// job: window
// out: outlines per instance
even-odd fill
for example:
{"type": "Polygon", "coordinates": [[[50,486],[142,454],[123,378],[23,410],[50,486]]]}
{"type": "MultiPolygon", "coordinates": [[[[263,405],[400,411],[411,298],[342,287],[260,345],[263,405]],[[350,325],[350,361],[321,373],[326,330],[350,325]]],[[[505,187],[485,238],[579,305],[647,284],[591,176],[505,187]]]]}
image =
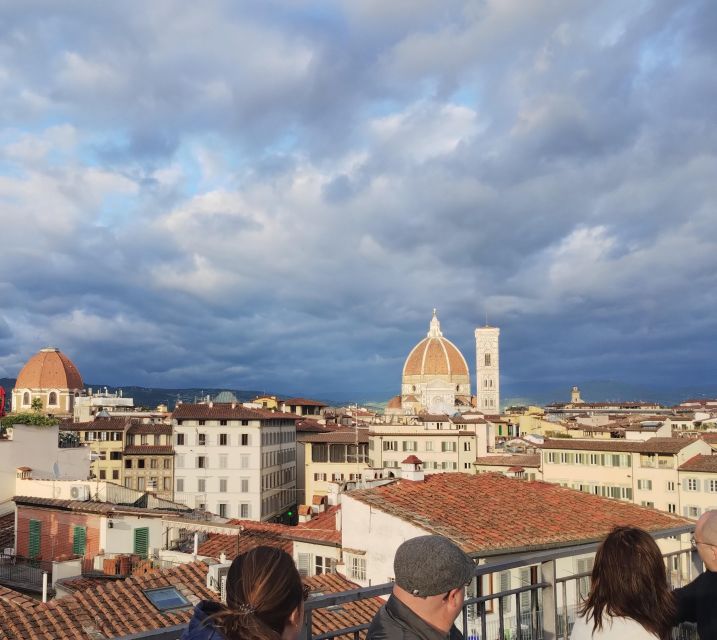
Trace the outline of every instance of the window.
{"type": "Polygon", "coordinates": [[[115,469],[116,470],[112,470],[112,479],[114,480],[118,480],[119,478],[119,470],[115,469]]]}
{"type": "Polygon", "coordinates": [[[241,478],[240,483],[241,492],[244,493],[248,493],[249,491],[249,479],[247,478],[241,478]]]}
{"type": "Polygon", "coordinates": [[[125,469],[131,469],[133,468],[132,459],[125,459],[125,469]]]}
{"type": "MultiPolygon", "coordinates": [[[[576,561],[578,574],[591,572],[594,564],[594,559],[590,557],[591,558],[583,558],[576,561]]],[[[590,589],[590,576],[586,576],[578,579],[578,589],[580,597],[586,598],[590,589]]]]}
{"type": "Polygon", "coordinates": [[[202,478],[198,479],[198,492],[201,493],[205,493],[206,491],[206,479],[202,478]]]}
{"type": "Polygon", "coordinates": [[[205,424],[205,420],[202,419],[198,420],[199,427],[200,426],[204,426],[205,424]]]}
{"type": "Polygon", "coordinates": [[[673,503],[668,503],[668,512],[673,514],[677,512],[677,505],[673,503]]]}
{"type": "Polygon", "coordinates": [[[219,434],[219,445],[222,446],[227,446],[228,442],[228,436],[226,433],[223,433],[219,434]]]}
{"type": "Polygon", "coordinates": [[[37,559],[40,555],[41,525],[41,521],[37,520],[30,520],[29,525],[29,533],[28,554],[31,559],[37,559]]]}
{"type": "Polygon", "coordinates": [[[455,452],[456,450],[456,442],[452,441],[444,441],[441,443],[442,447],[442,452],[455,452]]]}
{"type": "Polygon", "coordinates": [[[163,461],[163,467],[165,470],[170,469],[171,469],[171,458],[165,458],[163,461]]]}
{"type": "Polygon", "coordinates": [[[676,485],[674,481],[668,481],[667,484],[667,491],[674,492],[676,487],[676,485]]]}
{"type": "Polygon", "coordinates": [[[79,556],[84,556],[86,552],[86,527],[75,526],[73,532],[73,554],[79,556]]]}
{"type": "Polygon", "coordinates": [[[144,469],[145,467],[145,459],[138,459],[137,462],[137,468],[140,469],[144,469]]]}
{"type": "Polygon", "coordinates": [[[147,527],[134,529],[133,552],[139,555],[143,558],[147,557],[149,542],[149,528],[147,527]]]}
{"type": "Polygon", "coordinates": [[[490,353],[486,353],[485,355],[484,353],[484,366],[489,367],[491,366],[491,355],[490,353]]]}
{"type": "Polygon", "coordinates": [[[686,512],[685,515],[691,518],[698,518],[701,514],[701,510],[699,507],[693,506],[689,506],[685,507],[686,512]]]}
{"type": "Polygon", "coordinates": [[[153,469],[157,469],[159,465],[158,464],[158,460],[155,458],[151,458],[150,461],[150,468],[153,469]]]}
{"type": "MultiPolygon", "coordinates": [[[[504,571],[499,573],[499,591],[507,591],[511,589],[511,575],[510,571],[504,571]]],[[[503,603],[503,609],[504,613],[510,613],[512,610],[512,601],[514,598],[514,596],[509,596],[502,599],[503,603]]]]}
{"type": "Polygon", "coordinates": [[[710,480],[706,482],[707,491],[711,492],[717,492],[717,480],[710,480]]]}
{"type": "Polygon", "coordinates": [[[204,433],[199,433],[198,435],[198,439],[197,444],[200,446],[205,446],[206,444],[206,434],[204,433]]]}
{"type": "Polygon", "coordinates": [[[241,446],[249,446],[249,434],[241,434],[241,446]]]}
{"type": "Polygon", "coordinates": [[[104,469],[99,471],[99,479],[101,480],[105,480],[106,478],[106,469],[105,471],[104,469]]]}
{"type": "Polygon", "coordinates": [[[206,457],[204,456],[197,456],[196,461],[196,468],[206,468],[206,457]]]}
{"type": "Polygon", "coordinates": [[[221,469],[225,469],[227,468],[228,460],[228,455],[226,454],[220,454],[219,457],[219,468],[221,469]]]}
{"type": "Polygon", "coordinates": [[[227,515],[227,504],[225,503],[219,503],[218,506],[218,512],[220,517],[226,517],[227,515]]]}
{"type": "Polygon", "coordinates": [[[654,502],[650,501],[641,501],[641,506],[650,508],[654,508],[654,502]]]}
{"type": "Polygon", "coordinates": [[[245,454],[244,454],[240,456],[240,468],[244,469],[248,469],[250,465],[250,456],[245,454]]]}
{"type": "Polygon", "coordinates": [[[350,578],[357,580],[364,581],[366,580],[366,561],[365,557],[355,556],[349,556],[349,565],[348,569],[350,578]]]}
{"type": "Polygon", "coordinates": [[[57,393],[53,391],[49,393],[48,400],[48,405],[51,406],[56,406],[58,403],[58,398],[57,393]]]}
{"type": "Polygon", "coordinates": [[[179,434],[176,434],[176,444],[179,446],[183,446],[185,443],[185,434],[181,433],[177,433],[179,434]]]}
{"type": "Polygon", "coordinates": [[[175,467],[178,468],[184,468],[185,461],[185,457],[184,454],[177,454],[175,458],[175,467]]]}
{"type": "Polygon", "coordinates": [[[22,402],[24,406],[29,406],[30,404],[30,396],[29,392],[24,392],[23,394],[23,398],[22,402]]]}
{"type": "Polygon", "coordinates": [[[638,486],[637,488],[641,490],[652,490],[652,482],[653,481],[649,480],[642,479],[637,482],[638,486]]]}
{"type": "Polygon", "coordinates": [[[222,419],[224,420],[220,420],[220,426],[227,426],[228,422],[226,419],[222,419]]]}
{"type": "Polygon", "coordinates": [[[385,441],[387,440],[383,441],[383,450],[386,451],[397,451],[398,449],[398,442],[396,441],[385,441]]]}
{"type": "Polygon", "coordinates": [[[469,441],[465,442],[464,443],[464,451],[471,451],[471,442],[469,441]]]}
{"type": "Polygon", "coordinates": [[[176,481],[176,491],[179,492],[184,492],[184,479],[182,478],[177,478],[176,481]]]}
{"type": "Polygon", "coordinates": [[[693,478],[688,478],[686,481],[686,490],[689,491],[697,491],[698,489],[698,483],[697,479],[693,478]]]}
{"type": "Polygon", "coordinates": [[[191,607],[191,603],[174,587],[163,587],[163,588],[143,590],[144,595],[147,597],[157,610],[162,612],[180,608],[191,607]]]}
{"type": "Polygon", "coordinates": [[[228,480],[225,478],[221,478],[219,481],[219,491],[223,493],[227,492],[227,490],[228,480]]]}
{"type": "Polygon", "coordinates": [[[145,487],[145,477],[141,476],[137,478],[137,490],[142,491],[144,491],[145,487]]]}
{"type": "Polygon", "coordinates": [[[311,449],[312,462],[319,463],[323,463],[328,462],[328,445],[319,443],[313,443],[311,449]]]}
{"type": "Polygon", "coordinates": [[[110,454],[110,460],[121,460],[122,456],[122,453],[117,451],[111,451],[110,454]]]}
{"type": "Polygon", "coordinates": [[[251,517],[251,513],[250,504],[245,502],[246,503],[240,503],[240,517],[244,519],[250,518],[251,517]]]}
{"type": "Polygon", "coordinates": [[[431,441],[426,441],[425,446],[425,450],[428,451],[433,451],[433,442],[431,441]]]}

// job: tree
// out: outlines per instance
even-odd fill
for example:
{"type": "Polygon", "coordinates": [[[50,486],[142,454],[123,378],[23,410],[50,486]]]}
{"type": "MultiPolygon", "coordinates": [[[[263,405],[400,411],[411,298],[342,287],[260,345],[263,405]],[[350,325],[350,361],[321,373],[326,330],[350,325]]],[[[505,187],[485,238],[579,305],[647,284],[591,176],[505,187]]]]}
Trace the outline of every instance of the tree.
{"type": "Polygon", "coordinates": [[[32,399],[31,404],[31,408],[35,413],[39,413],[43,410],[43,405],[42,400],[38,397],[36,397],[32,399]]]}

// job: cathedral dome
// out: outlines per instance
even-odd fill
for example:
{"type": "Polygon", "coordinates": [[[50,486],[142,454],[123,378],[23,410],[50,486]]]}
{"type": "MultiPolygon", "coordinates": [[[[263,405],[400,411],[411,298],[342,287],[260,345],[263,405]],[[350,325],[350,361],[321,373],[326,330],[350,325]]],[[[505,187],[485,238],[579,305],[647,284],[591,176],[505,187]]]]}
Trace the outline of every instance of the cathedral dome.
{"type": "Polygon", "coordinates": [[[440,324],[434,312],[427,337],[417,344],[410,353],[405,362],[403,370],[403,376],[469,376],[469,371],[467,363],[460,351],[451,341],[444,337],[440,329],[440,324]]]}
{"type": "Polygon", "coordinates": [[[45,348],[30,358],[18,375],[15,386],[18,389],[82,389],[84,385],[82,378],[77,368],[71,360],[56,348],[45,348]]]}

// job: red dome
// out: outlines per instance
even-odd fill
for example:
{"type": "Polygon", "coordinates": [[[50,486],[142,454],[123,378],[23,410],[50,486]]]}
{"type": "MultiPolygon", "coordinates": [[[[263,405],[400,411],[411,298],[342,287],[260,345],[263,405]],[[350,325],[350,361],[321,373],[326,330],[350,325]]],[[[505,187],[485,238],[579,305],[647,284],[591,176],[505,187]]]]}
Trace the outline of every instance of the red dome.
{"type": "Polygon", "coordinates": [[[15,386],[16,389],[82,389],[84,385],[82,378],[77,368],[71,360],[56,348],[45,348],[33,356],[26,364],[18,375],[15,386]]]}

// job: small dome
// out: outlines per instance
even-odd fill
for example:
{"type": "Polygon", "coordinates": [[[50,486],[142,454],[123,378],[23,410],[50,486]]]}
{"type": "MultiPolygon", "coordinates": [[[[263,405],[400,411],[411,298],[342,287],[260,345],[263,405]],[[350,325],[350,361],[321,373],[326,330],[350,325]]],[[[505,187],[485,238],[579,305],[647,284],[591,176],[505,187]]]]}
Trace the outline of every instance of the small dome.
{"type": "Polygon", "coordinates": [[[222,391],[214,397],[213,402],[218,404],[223,403],[238,403],[238,400],[234,393],[230,391],[222,391]]]}
{"type": "Polygon", "coordinates": [[[403,376],[450,375],[469,376],[469,370],[466,360],[458,349],[451,341],[444,337],[440,329],[440,325],[435,310],[427,337],[417,344],[410,353],[404,365],[403,376]]]}
{"type": "Polygon", "coordinates": [[[401,397],[402,396],[398,395],[393,397],[388,401],[387,405],[387,409],[400,409],[402,406],[401,397]]]}
{"type": "Polygon", "coordinates": [[[56,348],[45,348],[33,356],[24,366],[17,377],[15,388],[20,389],[82,389],[84,385],[82,378],[77,368],[71,360],[56,348]]]}

